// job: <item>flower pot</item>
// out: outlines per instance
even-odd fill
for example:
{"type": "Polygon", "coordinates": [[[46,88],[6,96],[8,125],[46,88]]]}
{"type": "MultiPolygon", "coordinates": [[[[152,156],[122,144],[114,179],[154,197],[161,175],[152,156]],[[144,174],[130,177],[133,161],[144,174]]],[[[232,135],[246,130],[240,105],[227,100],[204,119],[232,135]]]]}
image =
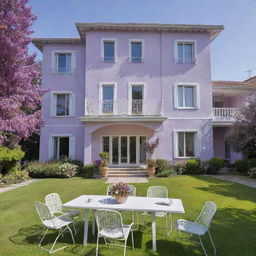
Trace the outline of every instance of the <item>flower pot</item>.
{"type": "Polygon", "coordinates": [[[99,166],[99,171],[102,177],[107,177],[108,173],[108,170],[109,168],[105,166],[101,166],[100,168],[99,166]]]}
{"type": "Polygon", "coordinates": [[[155,175],[155,167],[148,167],[147,170],[147,175],[150,177],[154,177],[155,175]]]}
{"type": "Polygon", "coordinates": [[[118,204],[119,203],[120,204],[125,203],[128,197],[128,195],[116,195],[115,198],[118,204]]]}

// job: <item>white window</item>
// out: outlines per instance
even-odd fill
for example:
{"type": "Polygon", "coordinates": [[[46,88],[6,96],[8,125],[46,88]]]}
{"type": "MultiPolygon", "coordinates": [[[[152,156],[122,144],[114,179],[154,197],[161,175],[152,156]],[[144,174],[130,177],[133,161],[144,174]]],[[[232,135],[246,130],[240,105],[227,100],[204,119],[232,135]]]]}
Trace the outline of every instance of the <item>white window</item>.
{"type": "Polygon", "coordinates": [[[141,83],[129,83],[128,91],[129,105],[129,114],[136,115],[140,115],[144,113],[144,109],[145,91],[145,84],[141,83]]]}
{"type": "Polygon", "coordinates": [[[176,157],[179,158],[183,158],[196,157],[197,155],[197,132],[191,131],[180,131],[176,132],[176,139],[175,143],[176,147],[176,157]]]}
{"type": "Polygon", "coordinates": [[[174,49],[175,63],[178,64],[193,64],[195,63],[196,53],[196,49],[197,45],[196,41],[188,40],[189,41],[184,41],[176,40],[175,42],[174,49]]]}
{"type": "Polygon", "coordinates": [[[56,117],[67,117],[74,116],[75,114],[75,94],[72,92],[51,92],[51,116],[56,117]]]}
{"type": "Polygon", "coordinates": [[[53,72],[57,74],[73,74],[75,71],[76,66],[76,62],[75,51],[68,51],[58,52],[54,51],[53,54],[53,72]]]}
{"type": "Polygon", "coordinates": [[[130,58],[130,62],[136,63],[140,63],[143,62],[144,56],[144,41],[142,40],[137,40],[133,39],[129,41],[129,46],[130,58]]]}
{"type": "Polygon", "coordinates": [[[115,62],[116,58],[116,40],[114,39],[103,39],[102,42],[102,61],[105,62],[115,62]]]}
{"type": "Polygon", "coordinates": [[[76,149],[75,141],[75,137],[70,134],[53,134],[55,135],[50,135],[49,140],[49,159],[60,159],[64,157],[68,157],[72,159],[74,159],[76,158],[75,151],[76,153],[75,147],[76,149]]]}
{"type": "Polygon", "coordinates": [[[117,88],[116,83],[100,83],[99,94],[99,108],[101,113],[104,114],[111,114],[115,113],[116,97],[117,95],[116,86],[117,88]]]}
{"type": "Polygon", "coordinates": [[[175,106],[176,108],[185,109],[194,109],[199,108],[199,85],[197,84],[180,84],[180,83],[175,86],[175,106]]]}

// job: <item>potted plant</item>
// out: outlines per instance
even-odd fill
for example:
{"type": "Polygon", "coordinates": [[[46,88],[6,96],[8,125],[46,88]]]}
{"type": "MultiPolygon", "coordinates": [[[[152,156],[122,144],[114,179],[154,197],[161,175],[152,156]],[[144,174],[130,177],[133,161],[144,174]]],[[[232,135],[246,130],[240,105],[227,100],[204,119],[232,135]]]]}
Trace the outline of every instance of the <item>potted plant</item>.
{"type": "Polygon", "coordinates": [[[110,189],[109,190],[109,194],[113,196],[119,204],[123,203],[127,200],[128,196],[132,193],[132,189],[131,188],[128,184],[121,182],[118,183],[113,185],[112,185],[110,189]]]}
{"type": "Polygon", "coordinates": [[[153,159],[149,158],[148,160],[147,158],[147,175],[150,177],[154,177],[155,173],[156,161],[153,159]]]}
{"type": "Polygon", "coordinates": [[[101,158],[102,159],[99,167],[99,171],[102,177],[106,177],[108,175],[108,171],[109,167],[108,169],[109,157],[109,153],[107,152],[100,152],[99,155],[101,158]]]}

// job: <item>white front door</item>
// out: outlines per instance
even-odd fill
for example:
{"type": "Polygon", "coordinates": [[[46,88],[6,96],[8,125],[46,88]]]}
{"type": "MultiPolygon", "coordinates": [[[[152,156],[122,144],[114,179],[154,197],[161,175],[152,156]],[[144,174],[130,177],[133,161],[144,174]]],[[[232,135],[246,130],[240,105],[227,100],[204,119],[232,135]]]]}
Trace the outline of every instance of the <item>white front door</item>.
{"type": "Polygon", "coordinates": [[[140,135],[128,135],[130,136],[124,135],[116,135],[118,136],[113,135],[111,136],[103,136],[102,139],[102,148],[101,150],[105,152],[109,152],[110,158],[110,165],[120,165],[118,166],[136,165],[145,164],[146,160],[146,155],[145,148],[144,144],[146,140],[146,136],[140,135]]]}

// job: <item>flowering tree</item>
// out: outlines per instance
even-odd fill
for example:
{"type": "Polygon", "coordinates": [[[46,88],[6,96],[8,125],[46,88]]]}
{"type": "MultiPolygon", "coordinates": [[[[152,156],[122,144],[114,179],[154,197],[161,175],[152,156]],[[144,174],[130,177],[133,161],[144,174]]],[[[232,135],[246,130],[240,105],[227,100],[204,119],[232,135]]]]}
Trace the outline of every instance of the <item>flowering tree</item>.
{"type": "Polygon", "coordinates": [[[35,59],[35,55],[28,55],[28,45],[32,39],[30,36],[32,33],[31,26],[36,17],[31,12],[31,7],[27,5],[28,0],[1,0],[0,3],[0,146],[6,146],[13,149],[21,139],[26,139],[32,134],[37,132],[42,122],[41,112],[38,108],[41,98],[45,92],[39,88],[37,81],[40,75],[35,59]]]}
{"type": "Polygon", "coordinates": [[[241,153],[248,158],[252,157],[256,157],[256,94],[251,94],[253,95],[248,96],[245,106],[242,106],[236,116],[236,121],[233,126],[231,130],[226,137],[227,142],[229,143],[236,152],[241,153]]]}
{"type": "Polygon", "coordinates": [[[156,142],[149,143],[151,142],[145,142],[144,145],[145,145],[145,149],[146,153],[147,153],[151,156],[153,155],[154,151],[157,147],[159,144],[159,138],[158,138],[154,141],[156,142]]]}

